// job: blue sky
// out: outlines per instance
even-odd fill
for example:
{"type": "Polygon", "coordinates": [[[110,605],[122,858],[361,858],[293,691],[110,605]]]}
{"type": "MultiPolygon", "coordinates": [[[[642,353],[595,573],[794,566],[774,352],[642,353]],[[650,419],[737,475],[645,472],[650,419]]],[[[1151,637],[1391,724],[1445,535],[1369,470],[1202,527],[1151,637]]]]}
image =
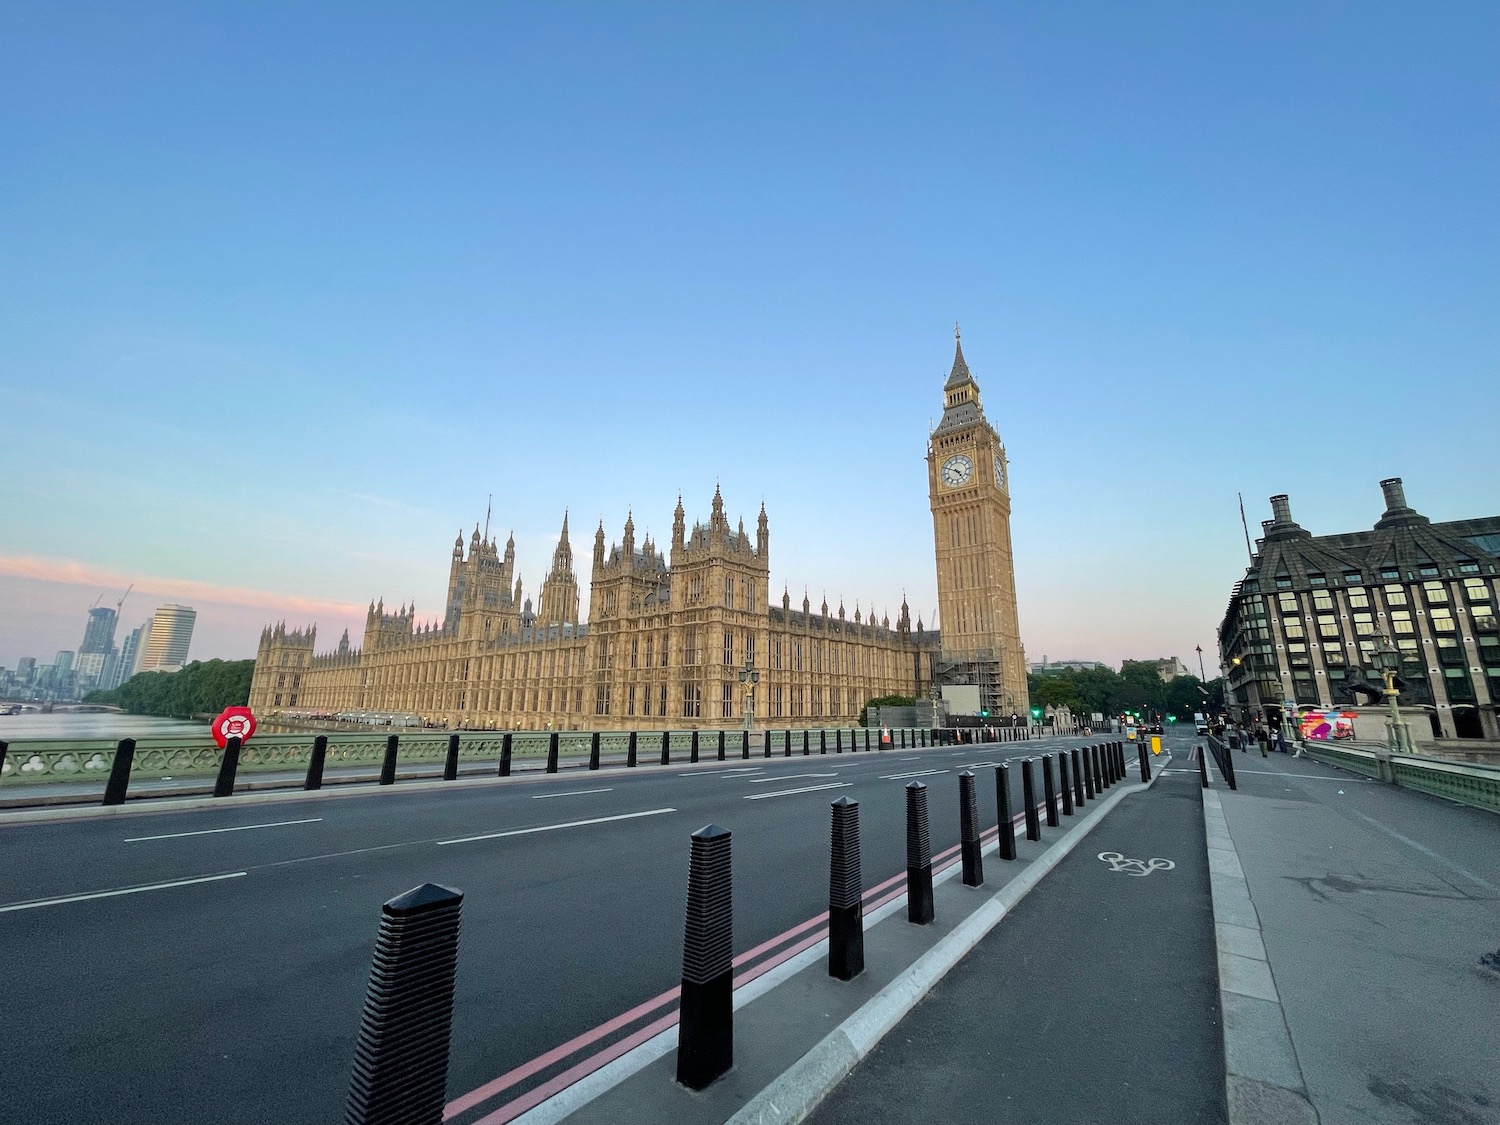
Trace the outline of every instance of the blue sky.
{"type": "Polygon", "coordinates": [[[328,644],[374,595],[438,616],[452,537],[495,497],[495,527],[515,530],[526,588],[536,590],[566,507],[582,554],[601,515],[613,539],[632,506],[637,524],[665,538],[679,489],[691,516],[705,516],[717,480],[731,515],[770,511],[774,588],[895,611],[904,591],[929,620],[936,601],[923,455],[959,320],[970,364],[1011,456],[1021,626],[1029,656],[1123,658],[1205,650],[1245,555],[1234,495],[1243,490],[1253,532],[1272,493],[1289,492],[1299,521],[1318,533],[1369,527],[1381,512],[1378,479],[1400,474],[1414,506],[1436,519],[1495,514],[1500,325],[1500,9],[1492,4],[1378,5],[28,4],[0,12],[0,436],[7,470],[0,513],[0,665],[79,644],[86,607],[112,583],[135,581],[126,627],[166,600],[200,607],[194,656],[249,656],[265,619],[317,620],[328,644]]]}

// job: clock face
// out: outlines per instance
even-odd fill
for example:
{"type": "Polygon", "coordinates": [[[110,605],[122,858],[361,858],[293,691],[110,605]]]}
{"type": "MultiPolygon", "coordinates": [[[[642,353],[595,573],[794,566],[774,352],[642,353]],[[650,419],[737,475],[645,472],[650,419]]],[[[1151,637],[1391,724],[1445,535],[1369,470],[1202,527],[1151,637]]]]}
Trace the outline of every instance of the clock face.
{"type": "Polygon", "coordinates": [[[1004,462],[1001,457],[994,458],[994,473],[996,485],[1002,489],[1006,489],[1006,472],[1004,462]]]}
{"type": "Polygon", "coordinates": [[[948,459],[941,467],[940,474],[943,483],[950,488],[957,488],[969,481],[973,472],[973,463],[967,456],[957,455],[948,459]]]}

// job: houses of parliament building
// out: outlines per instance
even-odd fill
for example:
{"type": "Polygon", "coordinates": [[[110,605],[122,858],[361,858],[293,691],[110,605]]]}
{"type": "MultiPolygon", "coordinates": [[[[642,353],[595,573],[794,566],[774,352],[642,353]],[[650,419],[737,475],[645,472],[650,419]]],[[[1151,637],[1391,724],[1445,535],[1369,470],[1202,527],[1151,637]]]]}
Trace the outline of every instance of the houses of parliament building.
{"type": "Polygon", "coordinates": [[[803,600],[796,608],[784,588],[778,604],[770,604],[770,533],[763,504],[752,537],[741,520],[731,527],[716,487],[708,520],[688,525],[680,497],[666,550],[646,536],[638,543],[628,515],[619,543],[607,543],[602,521],[593,538],[589,621],[579,621],[580,598],[567,517],[535,603],[516,575],[513,537],[502,547],[476,527],[466,546],[461,532],[452,550],[445,613],[440,625],[418,625],[413,608],[369,605],[361,648],[351,647],[347,630],[334,652],[316,653],[316,628],[266,627],[260,637],[249,703],[261,717],[367,712],[407,716],[454,729],[678,729],[738,726],[750,706],[759,725],[854,725],[868,700],[889,695],[927,697],[944,684],[977,686],[982,705],[996,715],[1027,712],[1026,663],[1019,636],[1009,524],[1009,485],[1003,444],[985,416],[958,339],[940,421],[930,436],[927,457],[942,631],[925,629],[903,600],[896,622],[803,600]],[[758,685],[740,676],[754,667],[758,685]]]}

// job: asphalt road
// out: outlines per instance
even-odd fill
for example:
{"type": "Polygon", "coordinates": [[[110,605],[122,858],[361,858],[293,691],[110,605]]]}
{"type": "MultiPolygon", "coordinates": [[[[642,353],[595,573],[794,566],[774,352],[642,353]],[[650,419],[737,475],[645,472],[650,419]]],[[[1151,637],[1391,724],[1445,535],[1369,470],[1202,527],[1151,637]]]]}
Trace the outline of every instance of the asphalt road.
{"type": "MultiPolygon", "coordinates": [[[[466,892],[448,1096],[458,1098],[673,987],[678,982],[689,833],[712,821],[734,831],[736,950],[771,942],[826,909],[828,801],[846,795],[861,802],[866,885],[904,871],[904,787],[916,772],[930,788],[934,851],[958,844],[957,769],[1103,740],[1060,739],[1032,743],[754,760],[477,783],[416,793],[394,788],[360,795],[0,828],[0,945],[9,955],[0,986],[7,1088],[1,1118],[25,1122],[327,1122],[341,1116],[381,902],[424,881],[443,883],[466,892]],[[174,886],[123,894],[109,892],[188,880],[174,886]]],[[[494,1096],[471,1098],[455,1125],[481,1120],[500,1102],[568,1065],[563,1055],[494,1096]]],[[[986,776],[979,787],[983,820],[994,824],[994,787],[986,776]]]]}
{"type": "Polygon", "coordinates": [[[1177,764],[1150,791],[1127,799],[990,933],[815,1111],[812,1125],[1013,1121],[1075,1125],[1154,1125],[1159,1122],[1218,1124],[1227,1120],[1214,925],[1197,767],[1185,762],[1188,740],[1168,738],[1177,764]]]}

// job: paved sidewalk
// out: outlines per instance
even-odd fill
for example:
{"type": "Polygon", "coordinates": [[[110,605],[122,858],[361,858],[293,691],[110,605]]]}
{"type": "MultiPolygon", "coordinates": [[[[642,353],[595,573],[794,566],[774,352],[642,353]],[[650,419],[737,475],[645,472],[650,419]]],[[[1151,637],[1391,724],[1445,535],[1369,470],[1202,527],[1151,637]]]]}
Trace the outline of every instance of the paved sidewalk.
{"type": "MultiPolygon", "coordinates": [[[[1239,792],[1230,792],[1215,772],[1207,801],[1217,906],[1243,886],[1253,907],[1220,929],[1231,1088],[1237,1072],[1307,1096],[1321,1124],[1437,1122],[1446,1125],[1500,1123],[1500,975],[1480,967],[1481,956],[1500,947],[1500,816],[1365,779],[1307,759],[1234,753],[1239,792]],[[1276,1030],[1275,1003],[1280,1003],[1289,1040],[1276,1030]]],[[[1233,1105],[1232,1117],[1243,1122],[1266,1122],[1266,1109],[1233,1105]]]]}
{"type": "Polygon", "coordinates": [[[1179,767],[1163,776],[1152,790],[1129,797],[936,987],[827,1098],[808,1119],[821,1125],[1015,1121],[1119,1125],[1226,1121],[1224,1070],[1208,866],[1196,766],[1179,767]],[[1126,860],[1170,860],[1176,867],[1135,867],[1126,860]],[[1120,854],[1115,862],[1101,861],[1099,854],[1120,854]]]}

